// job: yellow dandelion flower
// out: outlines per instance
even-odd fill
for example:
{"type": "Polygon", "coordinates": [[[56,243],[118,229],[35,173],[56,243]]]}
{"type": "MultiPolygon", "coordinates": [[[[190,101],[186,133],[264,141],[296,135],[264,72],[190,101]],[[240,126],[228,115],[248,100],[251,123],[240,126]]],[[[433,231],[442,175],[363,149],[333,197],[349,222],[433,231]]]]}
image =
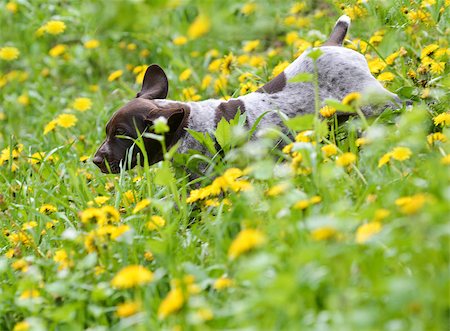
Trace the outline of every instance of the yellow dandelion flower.
{"type": "Polygon", "coordinates": [[[15,47],[8,46],[0,48],[0,59],[7,61],[11,61],[15,60],[19,57],[20,53],[18,49],[15,47]]]}
{"type": "Polygon", "coordinates": [[[266,239],[264,234],[260,231],[256,229],[243,229],[237,236],[232,243],[228,251],[228,255],[230,259],[234,259],[246,252],[252,249],[260,246],[265,243],[266,239]]]}
{"type": "Polygon", "coordinates": [[[450,126],[450,112],[444,112],[446,113],[442,113],[434,117],[433,120],[435,126],[438,126],[442,124],[446,126],[450,126]]]}
{"type": "Polygon", "coordinates": [[[39,208],[39,212],[42,214],[46,214],[47,215],[56,212],[57,210],[56,206],[49,204],[44,204],[39,208]]]}
{"type": "Polygon", "coordinates": [[[24,230],[30,230],[36,227],[37,227],[38,223],[35,221],[29,221],[31,222],[26,222],[23,224],[21,229],[24,230]]]}
{"type": "Polygon", "coordinates": [[[126,48],[128,49],[126,50],[133,51],[137,49],[137,45],[133,43],[129,43],[126,48]]]}
{"type": "Polygon", "coordinates": [[[100,46],[100,42],[99,41],[95,39],[90,39],[92,40],[86,40],[88,41],[84,42],[84,47],[87,49],[94,49],[99,47],[100,46]]]}
{"type": "Polygon", "coordinates": [[[199,101],[201,98],[201,96],[197,94],[197,90],[193,87],[188,87],[190,88],[185,88],[182,90],[182,94],[183,100],[188,101],[199,101]]]}
{"type": "Polygon", "coordinates": [[[375,59],[369,61],[368,64],[370,70],[372,74],[375,74],[380,72],[385,69],[386,65],[387,65],[384,61],[379,58],[375,58],[375,59]]]}
{"type": "Polygon", "coordinates": [[[209,18],[205,15],[200,14],[202,15],[197,16],[193,23],[190,26],[187,33],[190,39],[196,39],[208,33],[211,27],[211,22],[209,18]]]}
{"type": "Polygon", "coordinates": [[[39,164],[44,160],[46,154],[44,153],[46,152],[36,152],[31,155],[28,161],[29,163],[34,165],[39,164]]]}
{"type": "Polygon", "coordinates": [[[223,75],[229,75],[231,72],[231,70],[236,61],[236,60],[235,56],[231,53],[227,54],[222,60],[220,65],[220,69],[223,75]]]}
{"type": "Polygon", "coordinates": [[[399,55],[401,53],[398,51],[395,52],[386,57],[385,60],[388,65],[392,65],[399,55]]]}
{"type": "Polygon", "coordinates": [[[19,259],[11,264],[11,267],[15,270],[16,270],[26,273],[28,269],[28,263],[23,259],[19,259]]]}
{"type": "Polygon", "coordinates": [[[398,198],[395,202],[395,204],[399,207],[401,212],[404,214],[409,215],[417,213],[423,206],[425,204],[426,200],[426,196],[423,194],[417,194],[413,196],[409,196],[398,198]]]}
{"type": "Polygon", "coordinates": [[[251,56],[249,60],[249,65],[256,68],[265,66],[266,64],[266,63],[265,59],[261,56],[251,56]]]}
{"type": "Polygon", "coordinates": [[[46,32],[53,35],[57,35],[62,33],[65,31],[66,27],[65,23],[61,21],[53,20],[48,22],[44,25],[45,32],[46,32]]]}
{"type": "Polygon", "coordinates": [[[344,97],[342,101],[342,104],[346,105],[350,105],[360,100],[361,98],[361,94],[357,92],[351,92],[344,97]]]}
{"type": "Polygon", "coordinates": [[[244,4],[241,9],[240,11],[244,16],[248,16],[254,13],[256,9],[257,5],[256,4],[252,2],[247,2],[249,3],[244,4]]]}
{"type": "Polygon", "coordinates": [[[208,321],[212,320],[214,316],[212,311],[210,310],[212,309],[205,308],[201,308],[196,311],[196,314],[200,320],[204,321],[208,321]]]}
{"type": "Polygon", "coordinates": [[[78,97],[80,98],[76,98],[73,103],[73,108],[78,111],[83,112],[88,110],[91,109],[92,105],[92,103],[91,99],[84,97],[78,97]]]}
{"type": "Polygon", "coordinates": [[[106,216],[104,212],[100,209],[96,208],[88,208],[86,209],[80,213],[80,218],[82,223],[86,223],[95,222],[101,224],[107,223],[106,222],[106,216]]]}
{"type": "Polygon", "coordinates": [[[175,37],[172,41],[174,45],[178,46],[186,44],[188,41],[188,39],[184,36],[177,36],[179,37],[175,37]]]}
{"type": "Polygon", "coordinates": [[[5,7],[7,10],[13,14],[17,13],[18,9],[18,7],[17,3],[13,2],[8,2],[5,7]]]}
{"type": "Polygon", "coordinates": [[[24,106],[30,105],[28,104],[30,103],[28,95],[24,94],[20,95],[22,96],[19,96],[17,100],[19,104],[23,105],[24,106]]]}
{"type": "Polygon", "coordinates": [[[56,124],[64,128],[68,128],[74,126],[77,122],[78,120],[75,115],[71,114],[61,114],[54,120],[56,120],[56,124]]]}
{"type": "Polygon", "coordinates": [[[336,109],[333,107],[327,105],[323,107],[319,110],[319,111],[322,116],[326,118],[330,118],[331,117],[336,113],[336,109]]]}
{"type": "Polygon", "coordinates": [[[185,298],[182,289],[176,287],[171,290],[163,300],[160,304],[158,311],[158,318],[163,319],[172,314],[180,310],[184,306],[185,298]]]}
{"type": "Polygon", "coordinates": [[[357,147],[363,146],[368,144],[369,142],[367,138],[361,137],[363,138],[360,138],[356,139],[355,143],[357,147]]]}
{"type": "Polygon", "coordinates": [[[156,230],[162,227],[166,224],[166,221],[160,216],[154,215],[153,217],[152,215],[149,222],[147,222],[147,228],[152,231],[155,230],[156,230]]]}
{"type": "Polygon", "coordinates": [[[61,44],[57,44],[59,45],[56,45],[52,48],[49,51],[49,55],[53,57],[57,57],[61,55],[66,51],[67,47],[68,46],[61,44]]]}
{"type": "Polygon", "coordinates": [[[144,199],[142,200],[136,204],[135,208],[134,208],[132,213],[135,214],[144,209],[148,206],[150,205],[151,201],[150,199],[144,199]]]}
{"type": "Polygon", "coordinates": [[[134,203],[136,201],[133,191],[129,190],[125,192],[124,191],[123,197],[124,195],[124,201],[129,204],[132,203],[134,203]]]}
{"type": "Polygon", "coordinates": [[[306,7],[306,3],[304,2],[297,2],[292,5],[289,11],[290,14],[294,15],[300,13],[306,7]]]}
{"type": "Polygon", "coordinates": [[[295,141],[298,142],[311,142],[314,132],[311,130],[301,131],[295,138],[295,141]]]}
{"type": "Polygon", "coordinates": [[[110,198],[111,197],[105,196],[98,196],[94,198],[94,202],[98,205],[100,206],[106,203],[110,198]]]}
{"type": "Polygon", "coordinates": [[[431,145],[432,145],[437,142],[441,142],[444,143],[447,141],[447,137],[442,133],[441,132],[437,132],[435,133],[429,134],[427,137],[427,142],[431,145]]]}
{"type": "Polygon", "coordinates": [[[153,280],[154,276],[153,273],[144,267],[139,265],[131,265],[126,267],[125,267],[118,272],[111,281],[111,286],[115,288],[122,289],[126,289],[131,288],[149,283],[153,280]]]}
{"type": "Polygon", "coordinates": [[[292,149],[294,145],[295,144],[291,143],[283,147],[282,152],[286,154],[290,154],[292,151],[292,149]]]}
{"type": "Polygon", "coordinates": [[[435,75],[441,74],[444,72],[446,63],[445,62],[441,62],[433,61],[430,66],[430,72],[433,74],[437,74],[435,75]]]}
{"type": "Polygon", "coordinates": [[[370,222],[359,226],[356,232],[356,241],[358,244],[362,244],[366,242],[372,238],[375,234],[379,233],[382,229],[382,224],[379,222],[374,221],[376,222],[370,222]]]}
{"type": "Polygon", "coordinates": [[[384,72],[377,76],[377,80],[381,81],[385,81],[389,82],[393,80],[394,80],[395,76],[393,73],[389,72],[384,72]]]}
{"type": "Polygon", "coordinates": [[[154,256],[152,252],[148,251],[147,250],[144,254],[144,259],[147,261],[152,261],[154,260],[154,256]]]}
{"type": "Polygon", "coordinates": [[[13,331],[25,331],[29,330],[31,326],[29,322],[25,321],[23,321],[16,323],[14,326],[13,331]]]}
{"type": "Polygon", "coordinates": [[[272,77],[276,77],[277,76],[281,73],[288,67],[290,63],[286,61],[284,61],[277,64],[272,71],[272,77]]]}
{"type": "Polygon", "coordinates": [[[374,223],[376,221],[381,221],[388,217],[389,216],[391,212],[389,210],[385,209],[377,209],[375,212],[375,214],[373,219],[374,223]]]}
{"type": "Polygon", "coordinates": [[[260,40],[253,40],[251,41],[247,41],[244,46],[243,49],[244,52],[248,53],[252,52],[257,49],[257,48],[260,44],[260,40]]]}
{"type": "Polygon", "coordinates": [[[450,154],[449,154],[445,155],[445,156],[441,158],[441,164],[446,165],[450,165],[450,154]]]}
{"type": "Polygon", "coordinates": [[[325,156],[325,157],[329,157],[333,156],[337,154],[338,150],[335,144],[329,144],[324,146],[321,149],[325,156]]]}
{"type": "Polygon", "coordinates": [[[188,68],[189,69],[186,69],[180,74],[179,79],[181,81],[185,81],[189,79],[192,73],[192,70],[188,68]]]}
{"type": "Polygon", "coordinates": [[[411,150],[409,148],[405,147],[395,147],[391,152],[391,157],[396,160],[401,161],[403,161],[409,159],[412,154],[411,150]]]}
{"type": "Polygon", "coordinates": [[[346,153],[344,153],[341,155],[336,159],[336,163],[337,165],[342,167],[349,166],[355,163],[357,158],[355,154],[348,152],[346,153]]]}
{"type": "Polygon", "coordinates": [[[295,31],[290,31],[292,32],[288,32],[285,37],[285,41],[287,45],[292,45],[297,42],[300,38],[297,32],[295,31]]]}
{"type": "Polygon", "coordinates": [[[110,82],[115,80],[121,77],[123,73],[123,70],[117,70],[113,72],[108,76],[108,81],[110,82]]]}
{"type": "Polygon", "coordinates": [[[219,278],[214,282],[213,287],[214,289],[219,291],[233,286],[234,285],[234,281],[231,279],[225,276],[223,276],[219,278]]]}
{"type": "Polygon", "coordinates": [[[206,90],[211,84],[212,80],[212,76],[210,75],[206,75],[203,79],[201,84],[201,88],[202,90],[206,90]]]}
{"type": "Polygon", "coordinates": [[[125,318],[134,315],[140,311],[140,303],[135,301],[129,301],[131,302],[126,302],[119,304],[116,308],[116,315],[120,318],[125,318]]]}
{"type": "Polygon", "coordinates": [[[316,241],[320,241],[333,239],[337,236],[338,232],[335,228],[328,226],[323,226],[325,227],[320,227],[316,229],[314,229],[311,233],[311,238],[316,241]]]}
{"type": "Polygon", "coordinates": [[[34,289],[29,289],[31,290],[26,290],[22,292],[19,298],[23,300],[37,298],[40,296],[40,292],[38,290],[34,289]]]}
{"type": "Polygon", "coordinates": [[[220,67],[222,63],[222,59],[215,59],[209,64],[208,69],[211,72],[216,72],[220,70],[220,67]]]}
{"type": "Polygon", "coordinates": [[[422,59],[430,55],[434,52],[439,48],[439,45],[437,44],[431,44],[424,47],[421,52],[420,58],[422,59]]]}
{"type": "Polygon", "coordinates": [[[289,185],[286,183],[282,183],[273,186],[269,189],[266,192],[267,195],[273,197],[273,196],[277,196],[283,193],[288,189],[289,185]]]}
{"type": "Polygon", "coordinates": [[[310,203],[309,199],[305,199],[296,202],[293,207],[295,209],[304,210],[310,206],[311,202],[310,203]]]}
{"type": "Polygon", "coordinates": [[[390,152],[385,154],[379,159],[378,164],[378,168],[379,168],[388,163],[390,160],[392,156],[392,153],[390,152]]]}

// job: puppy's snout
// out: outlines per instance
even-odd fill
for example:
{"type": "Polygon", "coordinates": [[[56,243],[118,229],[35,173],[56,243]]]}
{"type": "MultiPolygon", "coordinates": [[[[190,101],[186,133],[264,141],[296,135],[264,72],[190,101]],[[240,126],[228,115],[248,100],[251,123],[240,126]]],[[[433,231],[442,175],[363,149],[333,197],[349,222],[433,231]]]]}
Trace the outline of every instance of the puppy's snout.
{"type": "Polygon", "coordinates": [[[98,154],[97,152],[93,159],[93,163],[98,166],[102,165],[104,163],[104,159],[103,156],[98,155],[98,154]]]}

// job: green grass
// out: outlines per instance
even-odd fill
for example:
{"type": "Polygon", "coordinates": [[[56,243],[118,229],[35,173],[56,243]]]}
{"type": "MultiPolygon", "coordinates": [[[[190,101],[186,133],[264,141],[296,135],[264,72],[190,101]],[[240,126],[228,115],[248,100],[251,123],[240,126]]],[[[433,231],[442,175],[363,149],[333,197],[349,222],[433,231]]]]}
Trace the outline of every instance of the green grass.
{"type": "Polygon", "coordinates": [[[449,111],[448,47],[449,15],[445,2],[371,1],[356,6],[354,1],[307,1],[299,14],[290,14],[294,1],[255,1],[254,13],[242,14],[244,2],[234,1],[148,1],[71,2],[19,0],[16,14],[6,9],[7,1],[0,1],[0,47],[13,46],[21,52],[13,61],[0,60],[0,212],[0,330],[206,330],[210,329],[289,330],[445,330],[449,322],[449,237],[448,224],[450,212],[449,122],[435,125],[433,119],[449,111]],[[324,41],[343,10],[352,15],[362,10],[362,16],[354,17],[348,39],[370,61],[380,57],[381,72],[392,72],[393,80],[384,83],[389,90],[414,102],[412,109],[388,110],[376,118],[361,119],[357,116],[338,126],[333,119],[307,117],[288,122],[293,138],[304,129],[316,129],[311,141],[294,143],[292,151],[302,154],[302,161],[295,167],[295,154],[282,152],[276,145],[280,138],[290,140],[276,129],[250,141],[238,123],[221,124],[216,136],[224,151],[208,156],[195,154],[168,156],[165,162],[115,175],[103,175],[89,160],[104,138],[104,127],[111,114],[141,90],[132,68],[158,62],[167,72],[170,84],[169,99],[185,100],[187,88],[193,87],[201,99],[240,96],[242,85],[248,82],[254,87],[269,80],[275,67],[284,61],[291,62],[300,51],[324,41]],[[238,179],[231,179],[212,207],[203,201],[185,202],[194,189],[205,189],[232,167],[245,170],[238,179]],[[153,281],[126,289],[116,288],[110,283],[123,267],[140,264],[153,273],[153,281]],[[174,45],[174,38],[185,35],[199,13],[208,17],[212,25],[206,34],[183,45],[174,45]],[[101,207],[94,199],[107,196],[106,204],[120,212],[120,218],[109,225],[101,224],[101,217],[82,223],[88,212],[101,207]],[[182,302],[167,317],[158,316],[158,310],[171,289],[181,290],[182,302]],[[73,114],[79,120],[69,129],[59,126],[44,136],[44,127],[60,114],[73,114]],[[211,62],[232,53],[237,58],[229,75],[208,69],[211,62]],[[256,239],[244,238],[250,249],[230,258],[239,233],[245,229],[256,229],[256,239]],[[50,20],[64,21],[66,28],[62,34],[36,36],[36,31],[50,20]],[[386,153],[403,154],[395,147],[406,147],[411,154],[379,167],[379,161],[386,153]],[[245,41],[260,40],[252,65],[243,56],[245,41]],[[83,113],[74,109],[73,101],[80,96],[92,100],[92,107],[83,113]],[[127,318],[116,311],[123,302],[138,303],[139,308],[127,318]],[[162,216],[166,225],[151,231],[147,226],[151,216],[162,216]],[[343,153],[352,153],[357,159],[348,166],[338,166],[343,153]],[[326,157],[321,148],[331,142],[337,145],[337,155],[326,157]],[[217,290],[215,281],[223,275],[232,280],[229,287],[217,290]],[[67,46],[63,54],[53,57],[48,52],[59,43],[67,46]],[[89,50],[82,45],[89,39],[98,39],[101,46],[89,50]],[[137,202],[150,198],[150,205],[134,213],[137,202]],[[391,64],[386,57],[403,47],[404,51],[391,64]],[[116,70],[123,70],[123,76],[110,82],[108,76],[116,70]],[[179,75],[188,68],[193,72],[187,81],[180,81],[179,75]],[[224,88],[215,88],[215,81],[220,77],[228,82],[224,88]],[[296,32],[294,44],[285,41],[287,33],[296,32]],[[210,74],[212,82],[202,89],[202,79],[210,74]],[[200,161],[210,164],[203,173],[198,171],[200,161]],[[57,210],[46,212],[39,209],[48,203],[57,210]],[[428,56],[420,56],[432,44],[437,45],[428,56]],[[30,156],[37,152],[46,153],[42,161],[30,156]],[[244,73],[254,74],[241,83],[239,77],[244,73]],[[235,192],[234,185],[245,185],[247,189],[235,192]],[[357,146],[362,137],[368,143],[357,146]],[[198,173],[194,181],[188,173],[198,173]],[[418,13],[427,19],[416,20],[418,13]]]}

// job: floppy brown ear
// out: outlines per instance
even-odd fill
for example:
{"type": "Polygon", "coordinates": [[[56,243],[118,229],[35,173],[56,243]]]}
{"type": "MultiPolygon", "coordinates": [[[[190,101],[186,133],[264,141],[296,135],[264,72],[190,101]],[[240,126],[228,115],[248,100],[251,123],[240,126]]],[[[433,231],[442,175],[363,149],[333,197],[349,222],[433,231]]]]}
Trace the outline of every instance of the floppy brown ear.
{"type": "Polygon", "coordinates": [[[139,98],[139,97],[147,99],[166,99],[168,92],[168,80],[166,75],[161,67],[155,64],[148,67],[144,76],[142,87],[141,91],[137,93],[136,97],[139,98]]]}
{"type": "Polygon", "coordinates": [[[169,145],[176,142],[180,137],[183,133],[183,128],[187,127],[187,123],[189,118],[190,110],[182,107],[178,108],[174,108],[164,109],[146,119],[147,125],[152,127],[153,121],[160,117],[165,117],[167,120],[167,124],[171,130],[167,134],[168,141],[169,145]]]}

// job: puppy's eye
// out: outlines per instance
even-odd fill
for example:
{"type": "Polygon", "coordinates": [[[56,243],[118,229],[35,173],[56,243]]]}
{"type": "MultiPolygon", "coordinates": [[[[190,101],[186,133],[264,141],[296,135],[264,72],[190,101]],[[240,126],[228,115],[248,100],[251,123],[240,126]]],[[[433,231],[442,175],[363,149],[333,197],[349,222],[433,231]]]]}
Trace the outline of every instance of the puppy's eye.
{"type": "Polygon", "coordinates": [[[125,131],[121,129],[117,129],[114,134],[116,136],[125,136],[127,135],[125,131]]]}

